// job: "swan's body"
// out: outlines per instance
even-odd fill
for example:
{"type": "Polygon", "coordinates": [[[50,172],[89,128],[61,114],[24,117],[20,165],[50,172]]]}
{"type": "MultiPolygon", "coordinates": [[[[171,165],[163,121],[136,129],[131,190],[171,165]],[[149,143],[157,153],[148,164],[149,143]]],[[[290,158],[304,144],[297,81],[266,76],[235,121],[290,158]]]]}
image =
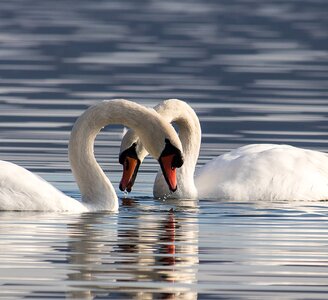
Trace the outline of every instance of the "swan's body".
{"type": "Polygon", "coordinates": [[[226,154],[217,157],[205,165],[196,172],[195,182],[200,198],[215,198],[240,201],[273,200],[324,200],[328,199],[328,156],[317,151],[307,150],[287,145],[257,144],[253,144],[236,149],[226,154]]]}
{"type": "Polygon", "coordinates": [[[118,200],[115,190],[94,157],[94,143],[96,136],[102,128],[110,124],[122,124],[132,128],[137,132],[148,151],[157,159],[161,158],[162,152],[166,145],[165,140],[169,140],[172,148],[181,149],[181,144],[173,128],[153,111],[135,103],[124,100],[114,100],[110,101],[104,101],[87,109],[77,120],[72,130],[69,145],[69,158],[73,174],[81,191],[82,203],[67,196],[36,175],[25,169],[10,162],[0,161],[0,210],[20,210],[65,211],[72,211],[77,212],[102,210],[117,211],[118,207],[118,200]]]}
{"type": "Polygon", "coordinates": [[[88,209],[85,205],[78,201],[69,197],[41,178],[24,168],[10,162],[0,161],[0,210],[14,210],[18,211],[31,210],[36,211],[40,210],[51,211],[75,211],[79,212],[88,211],[88,209]]]}
{"type": "MultiPolygon", "coordinates": [[[[161,172],[158,173],[154,184],[154,196],[160,198],[166,197],[173,198],[206,198],[242,201],[271,200],[328,200],[328,156],[321,152],[303,149],[286,145],[258,144],[244,146],[223,155],[219,156],[198,169],[194,177],[195,168],[199,153],[201,131],[198,118],[189,105],[179,100],[172,99],[163,102],[154,108],[169,122],[176,122],[179,127],[179,136],[182,143],[185,159],[184,165],[177,172],[177,178],[179,189],[174,193],[170,193],[164,183],[161,172]]],[[[127,140],[123,139],[122,143],[123,147],[136,140],[132,133],[128,133],[127,140]]],[[[138,145],[138,156],[141,161],[146,153],[138,145]]]]}

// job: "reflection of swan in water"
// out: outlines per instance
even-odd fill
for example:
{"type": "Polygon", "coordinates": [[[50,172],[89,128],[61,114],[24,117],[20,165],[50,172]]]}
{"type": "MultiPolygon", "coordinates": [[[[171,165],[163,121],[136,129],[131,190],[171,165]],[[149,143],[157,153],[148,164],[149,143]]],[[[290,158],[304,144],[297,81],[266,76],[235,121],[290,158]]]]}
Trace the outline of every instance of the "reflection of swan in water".
{"type": "Polygon", "coordinates": [[[183,299],[197,299],[196,289],[198,266],[198,210],[195,201],[182,202],[178,201],[154,202],[150,205],[148,199],[139,204],[136,200],[130,200],[130,206],[122,206],[119,214],[112,215],[104,212],[70,215],[50,213],[25,213],[2,212],[0,216],[1,231],[0,248],[0,256],[4,259],[0,269],[7,278],[2,277],[1,295],[19,295],[15,298],[33,298],[55,296],[59,298],[80,299],[93,299],[97,297],[132,299],[176,298],[183,299]],[[170,207],[174,207],[175,211],[169,213],[170,207]]]}
{"type": "MultiPolygon", "coordinates": [[[[117,244],[117,216],[109,215],[103,211],[98,213],[89,213],[79,216],[79,221],[69,225],[70,239],[68,247],[68,261],[72,272],[68,276],[67,280],[72,288],[67,294],[68,298],[73,299],[93,299],[97,296],[107,296],[110,292],[105,288],[98,288],[102,281],[97,277],[102,275],[106,276],[106,273],[111,271],[106,268],[106,264],[115,266],[117,259],[113,254],[115,245],[117,244]],[[78,285],[81,287],[76,288],[78,285]]],[[[115,282],[115,276],[110,282],[115,282]]],[[[106,279],[107,284],[110,281],[106,279]]]]}
{"type": "Polygon", "coordinates": [[[0,256],[3,260],[1,267],[2,274],[0,286],[1,296],[11,298],[49,298],[53,297],[75,299],[93,299],[99,297],[111,299],[161,299],[165,298],[196,299],[198,294],[193,291],[197,282],[198,260],[198,232],[197,207],[193,207],[194,203],[186,204],[182,210],[178,202],[162,205],[158,211],[158,202],[149,207],[148,200],[139,205],[131,199],[129,207],[123,206],[118,216],[102,212],[71,215],[48,213],[22,213],[4,212],[0,214],[1,233],[0,246],[0,256]],[[181,211],[169,212],[171,206],[175,206],[181,211]]]}
{"type": "Polygon", "coordinates": [[[118,231],[118,237],[119,245],[123,252],[128,251],[133,255],[129,255],[130,259],[126,261],[130,274],[134,274],[134,279],[148,289],[149,292],[141,289],[137,296],[141,299],[166,298],[193,299],[197,299],[197,294],[194,290],[194,286],[197,282],[198,260],[198,222],[196,218],[198,209],[196,201],[182,201],[168,200],[162,203],[155,202],[156,208],[164,209],[164,213],[152,213],[154,208],[142,202],[139,208],[137,203],[133,204],[131,209],[133,213],[133,206],[138,207],[137,227],[134,222],[127,229],[118,231]],[[175,207],[177,211],[168,208],[175,207]]]}
{"type": "Polygon", "coordinates": [[[125,100],[114,100],[110,101],[104,101],[89,108],[77,119],[72,130],[69,145],[69,157],[72,170],[82,195],[83,203],[65,195],[50,184],[27,170],[10,162],[0,161],[0,210],[13,210],[72,211],[76,212],[105,210],[110,211],[118,211],[118,200],[115,190],[97,162],[94,155],[94,140],[101,129],[110,124],[122,124],[132,128],[139,134],[146,147],[152,154],[159,161],[171,190],[176,190],[174,167],[180,167],[182,163],[181,150],[181,144],[174,129],[160,118],[154,111],[150,110],[139,104],[125,100]]]}
{"type": "MultiPolygon", "coordinates": [[[[81,236],[77,235],[85,230],[78,227],[82,224],[76,221],[79,217],[85,215],[61,214],[46,212],[0,212],[0,239],[1,277],[0,283],[1,297],[8,299],[40,298],[47,299],[54,297],[63,299],[69,290],[75,291],[76,287],[69,287],[65,282],[65,276],[70,276],[75,267],[74,263],[70,263],[65,259],[71,257],[73,249],[67,240],[71,240],[78,241],[81,236]],[[68,234],[67,226],[76,228],[75,232],[68,238],[68,234]]],[[[106,231],[115,241],[116,235],[116,215],[106,216],[106,231]],[[107,223],[115,225],[107,226],[107,223]],[[108,230],[111,228],[115,230],[108,230]]],[[[82,252],[75,254],[89,253],[87,247],[84,246],[82,252]]],[[[99,215],[94,213],[93,216],[99,215]]]]}
{"type": "MultiPolygon", "coordinates": [[[[286,273],[291,272],[291,281],[299,293],[300,270],[304,270],[304,262],[312,267],[308,271],[323,284],[318,286],[318,292],[325,284],[321,266],[325,265],[323,230],[317,223],[327,219],[327,207],[323,204],[317,206],[292,203],[286,210],[281,211],[281,206],[276,204],[277,212],[268,207],[267,211],[250,209],[249,204],[228,204],[220,205],[220,213],[228,217],[218,217],[217,203],[202,207],[202,215],[198,214],[197,208],[186,202],[181,204],[185,207],[180,209],[179,201],[170,200],[153,203],[146,199],[139,205],[137,201],[127,200],[128,207],[123,205],[119,215],[112,215],[104,213],[70,214],[6,212],[0,213],[1,298],[16,299],[56,298],[83,299],[103,298],[114,299],[161,299],[165,298],[194,299],[198,296],[190,288],[203,291],[208,289],[207,284],[214,284],[217,292],[229,281],[230,288],[241,287],[244,289],[235,290],[237,297],[247,289],[254,295],[254,287],[263,287],[263,281],[272,292],[272,282],[281,282],[281,287],[286,287],[286,273]],[[202,240],[202,257],[201,282],[197,283],[198,261],[198,221],[207,233],[202,240]],[[315,254],[308,256],[300,257],[300,252],[294,249],[310,250],[315,254]],[[262,276],[263,272],[267,274],[268,270],[272,270],[272,266],[277,266],[272,277],[262,276]],[[303,248],[299,245],[303,240],[311,241],[303,248]],[[280,220],[272,229],[272,221],[276,217],[280,220]],[[255,220],[252,213],[259,213],[259,220],[255,220]],[[300,226],[289,227],[293,220],[300,226]],[[274,256],[272,260],[266,260],[269,255],[274,256]],[[174,207],[175,212],[169,212],[170,207],[174,207]],[[249,218],[244,212],[252,212],[249,218]],[[280,250],[282,242],[285,246],[280,250]]],[[[305,286],[309,276],[303,276],[305,286]]],[[[314,291],[310,281],[309,290],[314,291]]]]}
{"type": "MultiPolygon", "coordinates": [[[[194,174],[198,156],[201,138],[200,124],[196,114],[191,107],[181,100],[171,99],[160,103],[154,109],[169,122],[176,122],[179,127],[179,135],[183,148],[185,159],[184,165],[177,172],[178,190],[171,194],[167,188],[162,173],[158,172],[154,185],[154,196],[158,198],[196,198],[198,192],[198,198],[222,199],[240,201],[271,200],[328,200],[328,155],[317,151],[307,150],[286,145],[256,144],[244,146],[217,157],[196,171],[195,179],[194,174]]],[[[134,150],[132,158],[138,159],[140,163],[147,153],[139,143],[137,135],[129,130],[122,140],[121,148],[120,161],[124,161],[134,150]]],[[[123,186],[127,191],[131,190],[133,180],[123,186]]],[[[123,170],[123,179],[128,177],[123,170]]]]}
{"type": "MultiPolygon", "coordinates": [[[[92,299],[98,296],[104,296],[131,299],[131,298],[144,299],[164,298],[197,299],[197,294],[192,287],[197,281],[198,259],[198,221],[190,217],[190,212],[197,210],[196,203],[189,201],[185,209],[180,212],[169,211],[165,207],[165,212],[161,213],[156,210],[156,215],[150,211],[154,209],[145,203],[139,205],[133,200],[123,200],[129,206],[123,206],[120,214],[115,221],[119,223],[115,226],[112,219],[105,214],[91,214],[81,215],[80,222],[70,226],[71,235],[69,247],[70,248],[68,260],[74,271],[68,276],[69,286],[75,287],[76,291],[70,291],[69,298],[92,299]],[[116,232],[108,232],[108,228],[115,228],[116,232]],[[107,223],[112,220],[111,225],[107,223]]],[[[171,206],[179,205],[173,202],[171,206]]]]}

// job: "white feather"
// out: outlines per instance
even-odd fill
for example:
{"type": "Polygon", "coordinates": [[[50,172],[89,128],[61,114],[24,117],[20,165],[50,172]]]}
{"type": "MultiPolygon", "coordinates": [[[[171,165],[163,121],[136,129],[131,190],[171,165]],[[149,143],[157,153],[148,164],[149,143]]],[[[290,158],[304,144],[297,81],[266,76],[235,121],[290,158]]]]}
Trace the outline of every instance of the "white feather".
{"type": "MultiPolygon", "coordinates": [[[[170,193],[161,172],[157,174],[154,185],[154,196],[160,198],[206,198],[242,201],[275,200],[328,200],[328,156],[321,152],[303,149],[286,145],[259,144],[244,146],[216,158],[197,170],[194,177],[195,168],[199,153],[201,138],[201,129],[197,115],[187,103],[176,99],[169,99],[156,106],[155,110],[169,122],[175,122],[179,128],[179,137],[182,143],[185,159],[185,163],[177,172],[178,188],[176,192],[170,193]]],[[[138,138],[129,134],[122,139],[122,146],[127,147],[138,138]]],[[[146,153],[139,144],[138,158],[142,161],[146,153]]]]}
{"type": "Polygon", "coordinates": [[[81,191],[82,203],[65,195],[43,179],[23,168],[10,162],[0,161],[0,210],[8,210],[65,211],[80,212],[101,210],[118,211],[118,200],[115,190],[94,157],[94,140],[101,129],[110,124],[122,124],[134,129],[138,134],[146,148],[155,158],[159,157],[164,148],[166,138],[170,140],[176,147],[182,150],[182,146],[176,133],[172,126],[168,124],[156,113],[138,104],[125,100],[114,100],[110,101],[104,101],[88,108],[77,120],[72,130],[69,145],[69,157],[73,174],[81,191]],[[153,144],[155,137],[161,141],[153,144]]]}

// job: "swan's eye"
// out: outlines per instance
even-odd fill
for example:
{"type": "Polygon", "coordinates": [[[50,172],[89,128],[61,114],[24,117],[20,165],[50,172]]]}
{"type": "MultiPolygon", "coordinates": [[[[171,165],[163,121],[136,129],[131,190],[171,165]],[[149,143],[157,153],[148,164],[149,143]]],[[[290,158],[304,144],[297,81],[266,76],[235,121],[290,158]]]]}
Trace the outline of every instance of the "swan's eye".
{"type": "Polygon", "coordinates": [[[179,153],[175,155],[172,161],[172,168],[180,168],[183,164],[183,160],[180,150],[179,153]]]}
{"type": "Polygon", "coordinates": [[[183,157],[181,151],[171,144],[171,143],[167,138],[165,141],[166,144],[164,149],[161,154],[161,157],[170,156],[172,156],[171,168],[180,168],[183,164],[183,157]]]}
{"type": "Polygon", "coordinates": [[[136,153],[136,148],[137,144],[135,143],[134,142],[131,146],[122,152],[121,153],[119,156],[119,163],[125,166],[126,158],[126,157],[130,157],[138,160],[137,151],[136,153]]]}

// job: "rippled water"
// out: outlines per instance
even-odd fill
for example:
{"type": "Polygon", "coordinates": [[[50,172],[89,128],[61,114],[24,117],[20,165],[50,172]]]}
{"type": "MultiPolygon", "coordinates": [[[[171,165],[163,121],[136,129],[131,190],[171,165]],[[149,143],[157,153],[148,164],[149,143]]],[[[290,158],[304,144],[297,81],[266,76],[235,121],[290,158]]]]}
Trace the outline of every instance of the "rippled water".
{"type": "MultiPolygon", "coordinates": [[[[166,98],[178,98],[188,101],[200,117],[203,133],[199,166],[216,156],[241,145],[252,143],[285,143],[327,152],[328,112],[328,3],[324,0],[259,1],[253,0],[220,1],[208,0],[169,1],[149,0],[131,1],[13,0],[0,3],[0,159],[13,161],[37,173],[73,197],[80,197],[70,171],[67,156],[67,142],[73,122],[86,107],[103,99],[126,98],[151,106],[166,98]]],[[[149,157],[142,166],[131,199],[116,190],[122,198],[119,214],[64,214],[0,212],[0,298],[91,298],[247,299],[326,299],[328,290],[328,207],[326,202],[278,203],[237,203],[218,201],[156,201],[151,198],[153,181],[158,165],[149,157]]],[[[115,126],[106,130],[97,138],[96,149],[97,158],[117,188],[121,167],[117,162],[122,128],[115,126]]]]}

